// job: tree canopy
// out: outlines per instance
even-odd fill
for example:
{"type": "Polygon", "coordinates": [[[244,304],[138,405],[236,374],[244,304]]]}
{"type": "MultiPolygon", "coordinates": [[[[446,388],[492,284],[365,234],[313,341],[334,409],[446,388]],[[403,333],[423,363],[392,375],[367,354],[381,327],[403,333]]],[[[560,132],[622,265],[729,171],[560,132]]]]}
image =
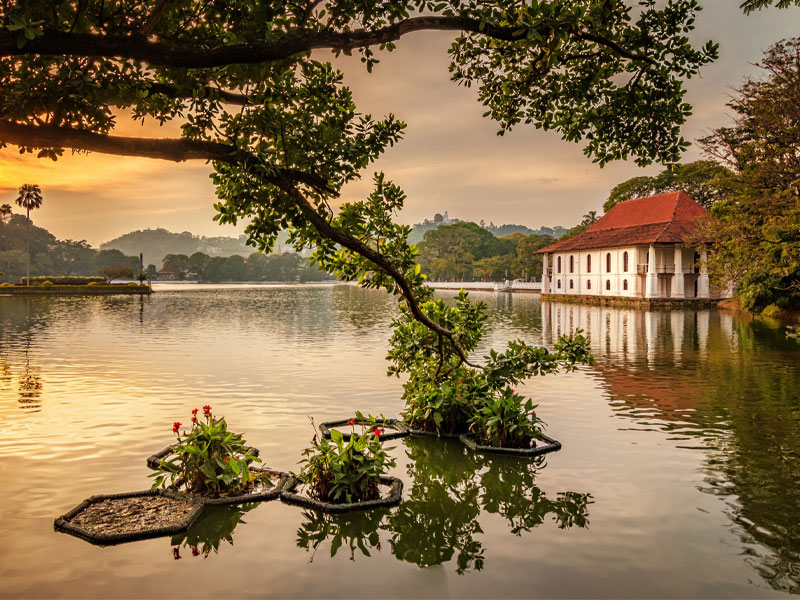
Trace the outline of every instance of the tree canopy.
{"type": "Polygon", "coordinates": [[[773,303],[782,309],[800,308],[800,37],[774,44],[759,64],[763,77],[758,79],[747,78],[728,105],[735,115],[731,126],[718,128],[700,142],[706,152],[733,171],[727,179],[728,193],[712,207],[712,217],[706,224],[706,234],[716,241],[709,265],[719,278],[736,284],[744,307],[750,310],[761,310],[773,303]]]}
{"type": "Polygon", "coordinates": [[[457,347],[452,331],[432,321],[419,306],[425,292],[406,227],[391,222],[405,199],[404,193],[381,174],[374,175],[374,189],[367,199],[330,208],[345,183],[357,178],[382,153],[401,138],[405,125],[391,115],[377,119],[359,112],[340,72],[321,58],[324,51],[360,53],[368,71],[378,62],[375,49],[392,50],[401,38],[420,30],[451,30],[456,38],[449,49],[452,80],[478,89],[478,96],[501,134],[521,123],[560,132],[566,141],[583,142],[586,155],[600,164],[629,157],[641,164],[676,161],[687,144],[679,131],[691,109],[684,99],[684,81],[717,56],[717,47],[710,42],[696,49],[688,40],[699,8],[697,0],[556,0],[528,2],[509,0],[391,1],[123,0],[113,3],[96,0],[54,3],[50,0],[0,1],[0,142],[56,160],[65,148],[173,160],[198,159],[212,161],[219,222],[231,223],[248,218],[247,234],[259,249],[271,249],[280,230],[290,228],[296,248],[314,248],[314,259],[324,270],[402,295],[415,318],[457,347]],[[118,120],[129,115],[136,120],[176,121],[182,130],[179,138],[136,138],[113,135],[118,120]]]}
{"type": "Polygon", "coordinates": [[[617,203],[667,192],[682,191],[704,207],[708,208],[728,192],[728,177],[731,173],[726,167],[713,160],[702,160],[689,163],[670,165],[655,176],[638,176],[620,183],[611,190],[608,200],[603,204],[603,209],[606,213],[617,203]]]}

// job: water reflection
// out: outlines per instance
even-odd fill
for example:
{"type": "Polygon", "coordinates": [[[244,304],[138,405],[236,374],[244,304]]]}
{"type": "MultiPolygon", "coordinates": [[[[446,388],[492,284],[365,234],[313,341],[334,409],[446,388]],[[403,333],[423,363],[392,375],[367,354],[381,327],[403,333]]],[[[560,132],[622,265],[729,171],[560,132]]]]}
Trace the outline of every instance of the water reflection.
{"type": "Polygon", "coordinates": [[[13,310],[0,312],[0,374],[0,382],[6,388],[11,382],[16,368],[18,406],[22,409],[38,411],[41,407],[41,399],[43,385],[40,367],[31,364],[35,356],[31,349],[32,339],[36,334],[47,327],[51,303],[47,301],[39,303],[29,298],[20,298],[18,303],[2,303],[13,310]]]}
{"type": "Polygon", "coordinates": [[[406,438],[407,474],[411,481],[410,493],[396,509],[337,515],[330,515],[309,511],[303,513],[304,521],[297,533],[297,545],[312,552],[312,558],[323,543],[329,544],[331,557],[342,547],[349,549],[351,561],[358,555],[371,556],[371,551],[381,551],[381,540],[388,540],[392,553],[398,559],[424,568],[454,561],[457,574],[482,570],[486,559],[480,536],[484,533],[480,523],[481,513],[497,514],[506,520],[511,533],[518,536],[543,524],[549,519],[562,529],[587,527],[591,495],[574,492],[559,493],[552,500],[535,484],[536,474],[543,465],[542,459],[534,462],[514,457],[486,457],[472,453],[457,441],[428,438],[406,438]]]}
{"type": "Polygon", "coordinates": [[[355,560],[356,552],[367,557],[371,556],[370,550],[381,551],[380,535],[379,531],[383,521],[390,509],[376,509],[378,510],[362,511],[335,515],[306,509],[302,514],[304,521],[297,533],[297,546],[311,552],[310,563],[314,560],[318,548],[325,542],[330,542],[330,556],[334,557],[342,546],[349,551],[351,560],[355,560]]]}
{"type": "Polygon", "coordinates": [[[238,525],[245,523],[244,518],[245,514],[259,506],[258,502],[240,505],[207,506],[194,524],[184,532],[172,536],[170,542],[173,558],[177,560],[190,555],[196,557],[208,558],[212,551],[216,554],[223,542],[233,546],[233,532],[238,525]]]}
{"type": "Polygon", "coordinates": [[[541,313],[546,343],[553,343],[559,335],[579,326],[588,331],[597,358],[593,371],[598,376],[617,415],[633,423],[625,427],[666,431],[676,445],[706,452],[704,483],[697,488],[702,492],[719,496],[733,531],[740,537],[742,554],[773,589],[800,593],[800,413],[800,356],[792,340],[786,340],[781,325],[721,311],[643,311],[542,302],[541,313]]]}
{"type": "Polygon", "coordinates": [[[449,562],[455,555],[457,573],[482,569],[484,564],[484,548],[476,537],[483,532],[479,522],[481,489],[478,474],[481,465],[477,455],[469,451],[460,443],[432,438],[406,438],[407,474],[411,480],[410,494],[388,519],[387,527],[393,552],[398,559],[425,567],[449,562]]]}

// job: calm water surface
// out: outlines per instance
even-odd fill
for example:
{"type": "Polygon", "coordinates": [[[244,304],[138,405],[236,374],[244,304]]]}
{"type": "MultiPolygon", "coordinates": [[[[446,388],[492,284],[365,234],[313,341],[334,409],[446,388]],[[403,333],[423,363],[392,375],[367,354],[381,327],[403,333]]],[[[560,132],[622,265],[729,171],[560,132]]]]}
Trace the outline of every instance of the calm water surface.
{"type": "Polygon", "coordinates": [[[91,494],[148,488],[145,457],[172,441],[172,421],[188,421],[191,408],[209,404],[259,449],[269,467],[291,470],[313,434],[311,423],[350,416],[357,410],[394,416],[401,412],[401,380],[386,377],[385,350],[395,303],[384,295],[347,286],[201,287],[162,286],[151,298],[0,298],[0,597],[449,597],[768,597],[800,592],[800,346],[776,326],[717,311],[653,312],[541,303],[536,295],[472,294],[488,303],[491,316],[483,351],[515,338],[551,346],[559,334],[580,326],[590,333],[597,363],[570,375],[532,379],[520,389],[535,398],[549,430],[565,447],[542,462],[476,455],[454,442],[407,438],[390,444],[398,463],[394,473],[405,481],[404,502],[393,510],[335,517],[323,516],[278,502],[209,512],[184,535],[102,549],[52,530],[52,520],[91,494]],[[206,555],[192,556],[191,546],[214,548],[206,555]]]}

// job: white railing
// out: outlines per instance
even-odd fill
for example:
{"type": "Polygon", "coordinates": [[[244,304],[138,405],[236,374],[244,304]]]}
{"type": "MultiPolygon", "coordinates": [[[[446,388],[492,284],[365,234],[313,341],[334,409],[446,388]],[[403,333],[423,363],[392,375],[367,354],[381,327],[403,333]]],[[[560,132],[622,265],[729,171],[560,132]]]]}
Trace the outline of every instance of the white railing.
{"type": "Polygon", "coordinates": [[[435,289],[448,289],[457,290],[461,289],[470,290],[497,291],[530,290],[541,291],[542,287],[542,282],[525,282],[516,280],[512,281],[507,280],[502,282],[446,282],[426,281],[426,285],[435,289]]]}
{"type": "Polygon", "coordinates": [[[542,282],[526,282],[517,280],[513,280],[511,288],[515,290],[529,290],[542,291],[542,282]]]}

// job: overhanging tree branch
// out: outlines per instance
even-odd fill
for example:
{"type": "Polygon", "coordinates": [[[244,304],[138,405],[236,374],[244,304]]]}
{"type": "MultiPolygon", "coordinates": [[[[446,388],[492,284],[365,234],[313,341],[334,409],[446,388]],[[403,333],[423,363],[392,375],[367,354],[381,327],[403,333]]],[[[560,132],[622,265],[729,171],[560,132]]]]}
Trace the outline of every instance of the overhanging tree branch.
{"type": "MultiPolygon", "coordinates": [[[[346,32],[327,31],[287,35],[284,39],[273,42],[257,42],[204,48],[181,46],[147,39],[142,36],[121,36],[68,33],[50,30],[19,48],[17,33],[6,31],[0,32],[0,56],[47,55],[66,55],[90,57],[113,57],[143,61],[151,65],[180,68],[210,68],[236,64],[251,64],[277,61],[316,49],[349,50],[392,42],[409,33],[426,30],[471,32],[498,40],[512,42],[526,39],[528,28],[517,26],[498,26],[473,18],[457,16],[417,16],[374,30],[357,30],[346,32]]],[[[576,38],[603,46],[619,56],[630,60],[656,64],[651,57],[629,50],[601,35],[578,31],[576,38]]]]}

